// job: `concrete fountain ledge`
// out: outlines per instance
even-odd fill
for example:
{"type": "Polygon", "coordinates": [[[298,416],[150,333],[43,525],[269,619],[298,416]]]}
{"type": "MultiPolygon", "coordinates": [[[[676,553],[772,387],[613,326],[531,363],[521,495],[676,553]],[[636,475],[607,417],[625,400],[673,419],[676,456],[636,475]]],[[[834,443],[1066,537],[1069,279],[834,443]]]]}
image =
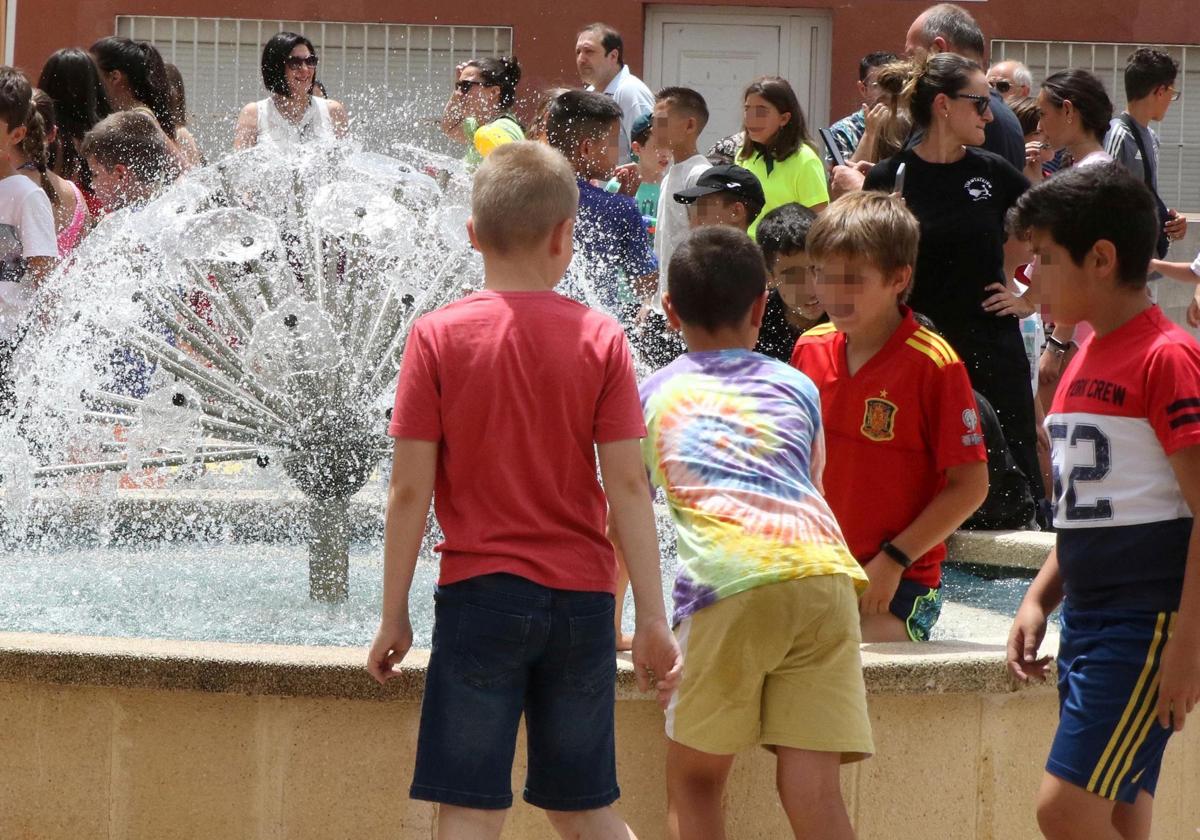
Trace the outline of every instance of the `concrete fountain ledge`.
{"type": "MultiPolygon", "coordinates": [[[[360,700],[414,702],[421,699],[429,652],[417,649],[410,654],[400,678],[381,689],[364,670],[365,648],[312,647],[15,633],[0,633],[0,681],[118,688],[360,700]]],[[[972,693],[994,694],[1018,690],[1017,684],[1007,675],[1003,662],[1003,639],[984,642],[935,642],[924,644],[864,645],[864,668],[869,692],[879,694],[972,693]]],[[[635,701],[647,697],[638,692],[628,655],[620,656],[618,666],[618,698],[635,701]]]]}

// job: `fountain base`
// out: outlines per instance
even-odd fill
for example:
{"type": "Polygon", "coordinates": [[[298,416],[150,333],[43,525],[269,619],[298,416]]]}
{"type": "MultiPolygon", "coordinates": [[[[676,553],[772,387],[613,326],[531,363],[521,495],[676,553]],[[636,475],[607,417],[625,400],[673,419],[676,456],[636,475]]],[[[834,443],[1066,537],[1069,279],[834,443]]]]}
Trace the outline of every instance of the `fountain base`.
{"type": "Polygon", "coordinates": [[[310,531],[309,541],[309,587],[311,600],[338,604],[347,600],[349,593],[349,559],[350,537],[349,499],[344,497],[334,497],[325,499],[311,498],[307,501],[310,531]]]}

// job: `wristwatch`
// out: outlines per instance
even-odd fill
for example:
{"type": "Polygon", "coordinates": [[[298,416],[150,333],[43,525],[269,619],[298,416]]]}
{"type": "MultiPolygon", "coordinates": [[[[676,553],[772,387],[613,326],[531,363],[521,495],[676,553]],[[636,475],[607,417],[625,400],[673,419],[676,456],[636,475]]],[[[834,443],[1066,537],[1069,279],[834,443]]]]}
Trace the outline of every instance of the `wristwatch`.
{"type": "Polygon", "coordinates": [[[883,541],[879,550],[902,567],[907,570],[913,565],[914,560],[902,550],[888,541],[883,541]]]}
{"type": "Polygon", "coordinates": [[[1046,338],[1047,344],[1047,349],[1050,349],[1060,355],[1065,355],[1070,348],[1075,343],[1071,340],[1064,342],[1051,335],[1046,338]]]}

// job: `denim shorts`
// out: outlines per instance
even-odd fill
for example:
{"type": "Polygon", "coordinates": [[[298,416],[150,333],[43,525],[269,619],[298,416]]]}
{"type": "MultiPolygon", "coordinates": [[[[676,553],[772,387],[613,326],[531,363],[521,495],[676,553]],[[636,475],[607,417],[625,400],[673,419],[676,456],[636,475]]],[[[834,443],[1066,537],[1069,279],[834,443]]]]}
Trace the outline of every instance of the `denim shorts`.
{"type": "Polygon", "coordinates": [[[528,760],[523,798],[535,807],[562,812],[603,808],[617,800],[614,728],[616,663],[613,595],[603,592],[581,592],[551,589],[513,575],[491,574],[436,588],[435,621],[420,726],[411,798],[476,809],[506,809],[512,805],[511,774],[520,718],[525,716],[528,760]]]}

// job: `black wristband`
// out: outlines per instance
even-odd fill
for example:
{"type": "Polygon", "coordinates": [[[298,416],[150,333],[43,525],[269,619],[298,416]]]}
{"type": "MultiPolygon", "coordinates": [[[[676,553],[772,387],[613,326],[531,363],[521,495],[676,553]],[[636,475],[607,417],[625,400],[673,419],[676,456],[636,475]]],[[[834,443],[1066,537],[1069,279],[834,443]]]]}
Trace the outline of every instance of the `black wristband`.
{"type": "Polygon", "coordinates": [[[900,549],[887,540],[881,544],[880,551],[885,554],[891,559],[903,568],[907,570],[913,565],[913,559],[900,549]]]}
{"type": "Polygon", "coordinates": [[[1057,353],[1064,354],[1067,352],[1074,343],[1073,341],[1069,340],[1064,342],[1051,335],[1046,338],[1047,346],[1054,348],[1057,353]]]}

